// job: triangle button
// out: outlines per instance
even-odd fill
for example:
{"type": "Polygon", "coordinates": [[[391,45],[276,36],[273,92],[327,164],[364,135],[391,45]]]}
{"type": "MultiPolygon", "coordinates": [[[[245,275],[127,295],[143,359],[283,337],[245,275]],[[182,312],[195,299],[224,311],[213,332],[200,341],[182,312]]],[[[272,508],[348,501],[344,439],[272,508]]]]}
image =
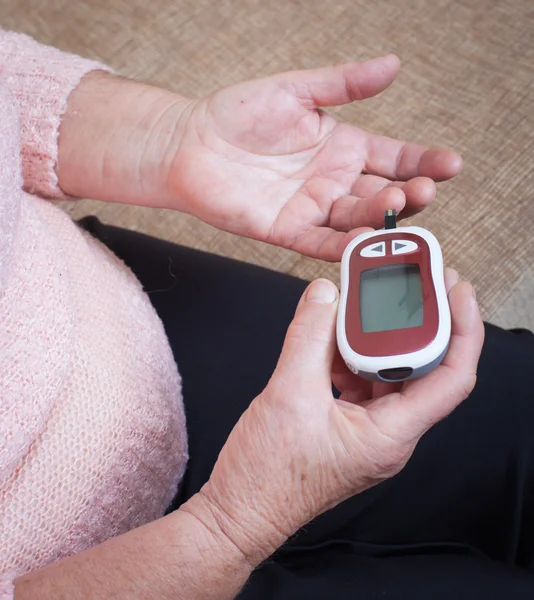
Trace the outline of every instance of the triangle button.
{"type": "Polygon", "coordinates": [[[393,255],[410,253],[416,251],[418,247],[417,243],[411,240],[402,239],[404,240],[392,240],[392,253],[393,255]]]}
{"type": "Polygon", "coordinates": [[[379,256],[385,256],[386,252],[386,243],[384,241],[372,244],[371,244],[363,248],[360,253],[361,256],[371,258],[379,256]]]}

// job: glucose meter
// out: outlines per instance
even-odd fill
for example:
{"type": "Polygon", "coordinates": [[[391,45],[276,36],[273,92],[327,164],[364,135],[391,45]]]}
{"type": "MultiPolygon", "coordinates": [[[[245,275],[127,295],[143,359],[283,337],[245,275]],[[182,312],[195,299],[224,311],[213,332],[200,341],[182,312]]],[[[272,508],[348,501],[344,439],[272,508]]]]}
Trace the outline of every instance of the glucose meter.
{"type": "Polygon", "coordinates": [[[341,290],[337,324],[337,339],[339,350],[348,368],[363,378],[376,381],[401,381],[422,376],[436,367],[445,356],[451,336],[451,318],[445,285],[442,253],[438,242],[432,233],[421,227],[396,227],[396,211],[386,211],[385,229],[363,234],[354,239],[346,248],[341,262],[341,290]]]}

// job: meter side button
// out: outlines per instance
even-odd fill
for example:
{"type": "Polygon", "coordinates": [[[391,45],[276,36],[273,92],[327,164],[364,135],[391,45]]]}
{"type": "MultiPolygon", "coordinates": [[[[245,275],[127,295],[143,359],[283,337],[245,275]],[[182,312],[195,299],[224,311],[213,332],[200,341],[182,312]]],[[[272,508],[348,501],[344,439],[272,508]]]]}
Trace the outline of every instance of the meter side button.
{"type": "Polygon", "coordinates": [[[418,247],[417,243],[410,240],[392,240],[392,254],[394,255],[403,254],[415,251],[418,247]]]}
{"type": "Polygon", "coordinates": [[[368,245],[361,250],[360,255],[363,257],[371,258],[374,257],[385,256],[386,252],[386,243],[384,242],[380,242],[368,245]]]}

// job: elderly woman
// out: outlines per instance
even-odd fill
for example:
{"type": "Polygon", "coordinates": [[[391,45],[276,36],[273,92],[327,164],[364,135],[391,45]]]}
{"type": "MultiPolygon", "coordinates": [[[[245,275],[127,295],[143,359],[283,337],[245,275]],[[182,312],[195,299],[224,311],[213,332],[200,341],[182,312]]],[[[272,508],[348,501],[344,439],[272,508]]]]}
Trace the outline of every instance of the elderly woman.
{"type": "Polygon", "coordinates": [[[306,287],[300,280],[103,225],[91,217],[78,225],[44,199],[86,196],[106,201],[165,207],[187,212],[219,228],[335,262],[349,241],[367,227],[378,226],[386,207],[410,216],[433,201],[434,181],[452,178],[462,167],[458,154],[392,140],[340,123],[319,109],[377,95],[395,79],[400,65],[395,56],[315,70],[287,73],[227,88],[195,102],[163,90],[115,77],[103,66],[41,46],[23,35],[0,33],[0,599],[30,600],[67,598],[200,599],[249,598],[437,598],[531,596],[533,494],[531,425],[534,416],[525,374],[532,365],[532,337],[489,328],[477,388],[467,403],[425,437],[407,468],[395,479],[368,490],[402,470],[424,432],[452,411],[473,390],[484,334],[473,291],[453,270],[446,273],[454,332],[445,362],[431,374],[408,384],[368,384],[349,373],[336,355],[334,325],[339,293],[332,283],[321,279],[306,287]]]}

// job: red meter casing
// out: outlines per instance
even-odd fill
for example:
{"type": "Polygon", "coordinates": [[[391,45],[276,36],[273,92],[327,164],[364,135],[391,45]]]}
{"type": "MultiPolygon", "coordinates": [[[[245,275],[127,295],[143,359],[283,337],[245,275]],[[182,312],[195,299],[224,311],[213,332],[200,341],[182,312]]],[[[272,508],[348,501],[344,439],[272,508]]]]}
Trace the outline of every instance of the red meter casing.
{"type": "Polygon", "coordinates": [[[351,283],[347,298],[347,312],[346,323],[347,341],[356,353],[370,356],[399,355],[423,349],[436,337],[438,330],[438,308],[436,295],[432,281],[430,258],[430,252],[427,242],[422,238],[413,234],[394,232],[372,238],[372,245],[385,242],[385,256],[363,257],[359,254],[363,248],[370,245],[369,240],[362,242],[356,246],[351,255],[349,267],[351,283]],[[378,267],[406,263],[418,265],[421,274],[423,301],[423,325],[413,328],[363,333],[360,315],[360,275],[362,271],[378,267]],[[402,243],[405,240],[412,241],[418,245],[414,251],[393,255],[394,241],[402,243]]]}

